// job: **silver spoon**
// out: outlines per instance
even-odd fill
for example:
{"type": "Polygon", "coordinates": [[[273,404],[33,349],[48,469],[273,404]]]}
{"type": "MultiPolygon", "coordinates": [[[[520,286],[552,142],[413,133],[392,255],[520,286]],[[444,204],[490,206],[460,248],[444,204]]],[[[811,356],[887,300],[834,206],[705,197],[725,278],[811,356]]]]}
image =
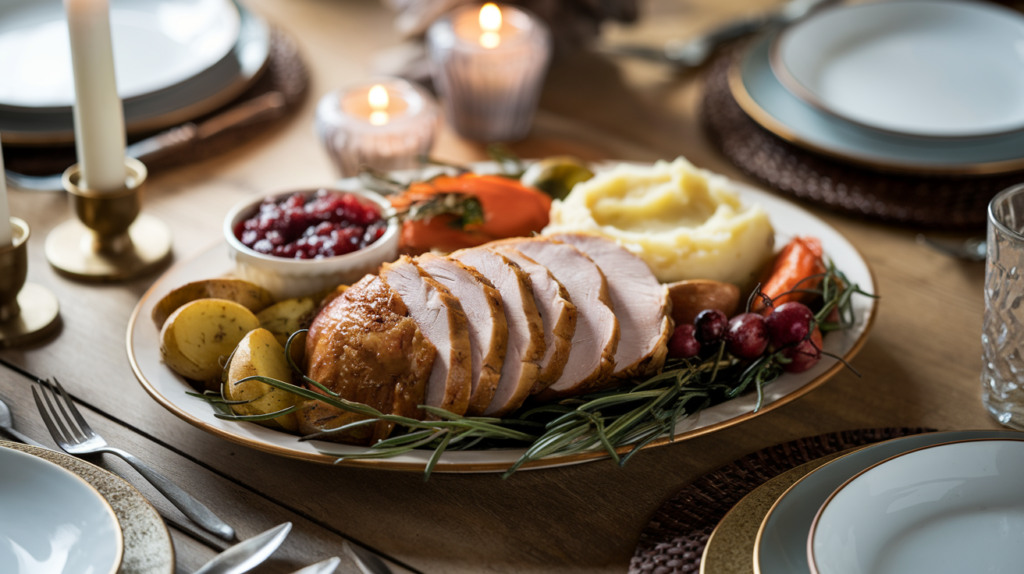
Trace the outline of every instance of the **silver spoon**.
{"type": "Polygon", "coordinates": [[[962,241],[946,241],[931,239],[922,234],[918,234],[916,238],[918,244],[929,248],[940,253],[959,259],[976,262],[982,262],[986,260],[987,250],[986,240],[982,238],[972,238],[962,241]]]}

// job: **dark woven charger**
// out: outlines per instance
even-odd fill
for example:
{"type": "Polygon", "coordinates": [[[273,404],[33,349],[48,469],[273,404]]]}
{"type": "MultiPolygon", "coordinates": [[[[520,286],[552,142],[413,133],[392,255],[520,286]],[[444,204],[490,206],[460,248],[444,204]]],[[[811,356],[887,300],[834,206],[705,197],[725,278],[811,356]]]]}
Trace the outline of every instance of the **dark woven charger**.
{"type": "MultiPolygon", "coordinates": [[[[275,91],[281,94],[284,104],[277,113],[265,115],[241,125],[230,127],[203,139],[198,139],[178,148],[146,159],[146,166],[151,173],[206,159],[230,150],[256,138],[296,110],[305,98],[309,84],[309,74],[297,45],[293,40],[279,29],[273,28],[271,37],[268,63],[263,73],[252,86],[230,103],[202,117],[192,119],[192,123],[200,124],[206,119],[231,110],[256,98],[275,91]]],[[[63,146],[29,147],[3,146],[4,160],[7,168],[20,173],[42,175],[62,172],[77,160],[73,144],[63,146]]]]}
{"type": "Polygon", "coordinates": [[[883,428],[855,430],[831,433],[796,440],[757,451],[709,473],[695,480],[666,502],[657,510],[642,533],[629,568],[630,574],[691,574],[699,572],[704,547],[715,527],[732,507],[748,494],[769,480],[791,469],[821,457],[859,446],[934,430],[921,428],[883,428]]]}
{"type": "Polygon", "coordinates": [[[978,231],[986,226],[986,205],[997,192],[1024,180],[1024,172],[983,176],[942,176],[906,174],[870,170],[805,150],[782,139],[760,126],[743,111],[732,96],[728,84],[728,68],[743,52],[743,44],[722,52],[709,66],[701,109],[701,119],[711,140],[727,158],[746,173],[772,189],[841,213],[909,226],[947,231],[978,231]]]}

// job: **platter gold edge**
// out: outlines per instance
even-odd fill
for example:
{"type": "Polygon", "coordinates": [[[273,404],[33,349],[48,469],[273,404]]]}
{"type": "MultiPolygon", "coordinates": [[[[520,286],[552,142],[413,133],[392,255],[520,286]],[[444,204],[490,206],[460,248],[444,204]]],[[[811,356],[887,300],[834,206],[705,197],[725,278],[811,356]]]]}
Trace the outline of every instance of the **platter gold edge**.
{"type": "MultiPolygon", "coordinates": [[[[354,459],[338,461],[337,457],[318,453],[305,453],[239,436],[210,425],[180,409],[157,391],[142,373],[135,356],[131,336],[142,307],[172,271],[186,266],[202,254],[216,246],[220,242],[172,266],[145,292],[133,310],[128,322],[126,333],[126,351],[134,375],[149,395],[168,411],[197,428],[224,439],[256,450],[284,457],[330,465],[366,467],[385,470],[422,471],[426,465],[421,463],[402,463],[381,459],[354,459]]],[[[694,438],[737,425],[762,415],[802,397],[820,386],[830,379],[859,353],[874,325],[880,303],[875,299],[864,330],[845,355],[825,372],[799,389],[761,408],[718,423],[672,436],[664,436],[646,445],[642,449],[657,447],[694,438]]],[[[551,457],[524,463],[520,469],[537,469],[572,465],[611,457],[607,452],[597,451],[586,453],[551,457]]],[[[503,471],[511,467],[511,463],[455,463],[443,461],[443,456],[432,470],[436,473],[470,473],[503,471]]],[[[835,232],[845,239],[863,261],[872,280],[874,295],[878,298],[878,282],[873,268],[860,250],[840,231],[835,232]]],[[[634,446],[628,445],[615,449],[621,455],[630,452],[634,446]]]]}
{"type": "Polygon", "coordinates": [[[1015,172],[1024,169],[1024,157],[1017,159],[971,164],[960,167],[926,166],[911,166],[853,155],[842,154],[819,146],[804,139],[761,107],[748,92],[743,82],[739,66],[746,54],[737,58],[730,64],[727,77],[730,92],[742,111],[760,126],[782,139],[806,150],[845,162],[849,162],[881,171],[923,175],[990,175],[1015,172]]]}

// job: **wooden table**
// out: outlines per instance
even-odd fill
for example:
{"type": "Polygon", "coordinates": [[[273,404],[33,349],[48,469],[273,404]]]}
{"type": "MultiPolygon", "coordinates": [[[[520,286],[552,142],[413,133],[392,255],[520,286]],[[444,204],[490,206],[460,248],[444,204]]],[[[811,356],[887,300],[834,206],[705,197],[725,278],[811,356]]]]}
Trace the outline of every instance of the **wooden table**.
{"type": "MultiPolygon", "coordinates": [[[[435,475],[426,483],[420,474],[331,467],[278,458],[218,439],[181,421],[149,398],[134,378],[125,354],[125,327],[133,307],[155,277],[111,285],[80,284],[57,275],[43,259],[43,242],[49,230],[69,215],[64,195],[11,191],[12,211],[32,225],[30,280],[49,286],[61,300],[63,327],[58,337],[38,347],[5,350],[0,356],[42,377],[57,376],[85,408],[85,416],[110,442],[135,453],[184,486],[235,526],[243,539],[287,519],[296,529],[281,549],[259,572],[285,572],[338,553],[342,537],[360,542],[415,572],[624,572],[640,532],[660,503],[697,476],[762,447],[828,431],[885,426],[923,426],[944,429],[998,428],[981,406],[979,382],[983,265],[957,262],[920,248],[911,232],[818,212],[851,239],[873,265],[882,299],[880,313],[867,345],[853,363],[863,377],[845,371],[811,394],[743,425],[675,445],[644,451],[622,469],[606,461],[559,469],[519,473],[504,482],[495,475],[435,475]]],[[[312,97],[294,118],[266,136],[228,154],[151,179],[145,209],[172,224],[176,260],[185,260],[221,240],[221,219],[232,204],[257,192],[303,188],[329,183],[334,175],[310,128],[315,98],[326,90],[368,75],[374,52],[398,42],[387,12],[370,0],[249,0],[248,4],[295,34],[313,71],[312,97]]],[[[578,54],[559,57],[552,70],[533,137],[516,148],[526,156],[568,151],[592,158],[647,160],[685,155],[696,164],[742,180],[742,176],[709,146],[698,123],[699,79],[674,76],[651,64],[618,65],[598,57],[578,54]]],[[[652,42],[692,33],[739,14],[775,3],[652,0],[644,5],[647,17],[637,29],[611,28],[605,41],[639,38],[652,42]]],[[[224,546],[193,529],[182,516],[121,462],[108,457],[101,463],[126,475],[169,518],[181,572],[191,572],[224,546]]],[[[28,379],[0,368],[0,397],[14,409],[16,428],[46,444],[52,444],[32,403],[28,379]]],[[[436,155],[455,162],[482,158],[482,150],[446,132],[437,144],[436,155]]],[[[339,571],[357,572],[347,561],[339,571]]]]}

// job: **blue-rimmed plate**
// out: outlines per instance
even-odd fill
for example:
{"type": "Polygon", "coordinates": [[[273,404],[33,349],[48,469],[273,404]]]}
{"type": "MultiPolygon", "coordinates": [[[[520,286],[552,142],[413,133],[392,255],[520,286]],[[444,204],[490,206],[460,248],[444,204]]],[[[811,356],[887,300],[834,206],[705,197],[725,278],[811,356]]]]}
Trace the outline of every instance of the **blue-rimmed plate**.
{"type": "Polygon", "coordinates": [[[745,54],[734,63],[729,78],[731,92],[739,105],[753,120],[776,135],[806,149],[845,161],[883,170],[956,175],[1003,173],[1024,169],[1024,132],[973,138],[948,139],[928,138],[891,134],[850,122],[808,104],[786,89],[772,71],[769,59],[770,48],[777,34],[770,33],[755,39],[745,54]]]}
{"type": "Polygon", "coordinates": [[[776,502],[762,522],[754,546],[754,568],[756,574],[808,574],[810,570],[807,554],[807,543],[812,523],[820,508],[838,488],[855,475],[878,463],[907,452],[949,442],[983,439],[1024,439],[1024,433],[1016,431],[987,431],[973,430],[929,433],[911,436],[880,443],[849,454],[819,468],[791,486],[776,502]]]}

